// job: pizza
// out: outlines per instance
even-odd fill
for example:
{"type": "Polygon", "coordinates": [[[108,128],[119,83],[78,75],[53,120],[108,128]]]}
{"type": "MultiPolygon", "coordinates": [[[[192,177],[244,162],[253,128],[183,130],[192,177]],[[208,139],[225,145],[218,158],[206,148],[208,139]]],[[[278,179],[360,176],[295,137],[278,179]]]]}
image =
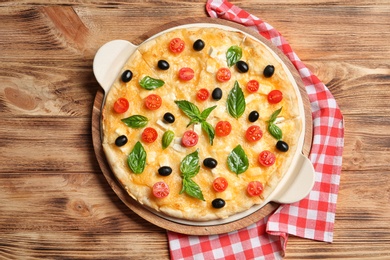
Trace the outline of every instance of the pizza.
{"type": "Polygon", "coordinates": [[[244,33],[223,28],[208,28],[195,26],[168,30],[142,43],[130,56],[107,94],[102,112],[102,145],[108,162],[115,176],[130,196],[149,209],[167,217],[193,221],[204,221],[224,219],[263,203],[275,188],[288,170],[297,151],[304,118],[300,111],[297,88],[294,81],[279,58],[262,43],[244,33]]]}

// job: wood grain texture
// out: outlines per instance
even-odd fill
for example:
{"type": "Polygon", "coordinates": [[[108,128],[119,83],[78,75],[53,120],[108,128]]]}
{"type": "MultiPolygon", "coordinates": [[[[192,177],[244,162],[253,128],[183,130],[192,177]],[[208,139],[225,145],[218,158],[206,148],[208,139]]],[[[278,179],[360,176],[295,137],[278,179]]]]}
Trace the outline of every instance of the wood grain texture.
{"type": "MultiPolygon", "coordinates": [[[[205,17],[204,1],[140,1],[89,1],[9,0],[0,2],[0,238],[0,258],[13,259],[41,259],[45,257],[53,259],[157,259],[169,259],[165,230],[161,229],[137,216],[120,201],[107,183],[99,168],[92,146],[91,127],[92,104],[98,87],[92,73],[92,60],[95,52],[104,42],[120,38],[131,41],[151,29],[168,22],[189,17],[205,17]]],[[[389,223],[390,185],[389,143],[390,107],[388,103],[390,96],[390,3],[386,0],[329,1],[321,0],[259,0],[231,1],[233,3],[262,18],[280,31],[290,43],[301,59],[328,85],[343,112],[345,121],[345,145],[333,243],[329,244],[290,236],[285,259],[390,259],[390,227],[389,223]]]]}

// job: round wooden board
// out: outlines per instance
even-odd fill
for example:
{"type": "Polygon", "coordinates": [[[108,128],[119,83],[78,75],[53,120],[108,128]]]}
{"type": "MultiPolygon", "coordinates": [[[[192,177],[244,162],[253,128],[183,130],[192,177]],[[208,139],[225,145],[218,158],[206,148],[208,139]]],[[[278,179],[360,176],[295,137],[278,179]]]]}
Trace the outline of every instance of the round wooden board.
{"type": "MultiPolygon", "coordinates": [[[[104,97],[104,92],[101,88],[96,94],[93,106],[92,117],[92,134],[94,150],[100,167],[104,175],[112,189],[128,208],[146,220],[162,228],[179,233],[191,235],[206,235],[226,233],[246,227],[258,221],[273,212],[278,206],[278,204],[270,202],[260,209],[253,213],[241,219],[228,223],[217,225],[203,226],[182,224],[168,220],[160,216],[155,214],[130,197],[117,180],[111,170],[106,160],[101,141],[100,125],[102,104],[104,97]]],[[[164,30],[181,25],[195,23],[208,23],[226,25],[240,30],[255,37],[273,50],[280,57],[290,70],[296,81],[300,91],[304,105],[305,115],[305,135],[302,153],[307,156],[310,152],[312,140],[312,118],[309,100],[302,81],[298,73],[292,64],[284,54],[266,39],[253,30],[232,22],[218,19],[206,18],[190,18],[172,22],[156,28],[142,35],[138,38],[132,41],[132,43],[138,45],[152,36],[164,30]]]]}

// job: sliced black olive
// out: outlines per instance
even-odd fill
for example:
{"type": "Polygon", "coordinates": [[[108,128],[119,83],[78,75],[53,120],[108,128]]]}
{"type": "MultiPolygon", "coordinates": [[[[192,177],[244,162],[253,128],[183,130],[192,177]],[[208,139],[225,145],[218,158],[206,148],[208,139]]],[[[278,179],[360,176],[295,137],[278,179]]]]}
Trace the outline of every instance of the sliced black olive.
{"type": "Polygon", "coordinates": [[[279,151],[286,152],[289,150],[289,147],[287,143],[281,140],[280,140],[276,143],[276,147],[279,151]]]}
{"type": "Polygon", "coordinates": [[[223,93],[221,89],[221,88],[218,87],[214,89],[212,93],[212,98],[215,100],[220,100],[222,97],[223,93]]]}
{"type": "Polygon", "coordinates": [[[250,122],[254,122],[258,120],[259,116],[259,113],[257,111],[253,111],[249,114],[248,119],[250,122]]]}
{"type": "Polygon", "coordinates": [[[267,78],[271,77],[274,73],[275,69],[273,65],[267,65],[264,70],[263,73],[263,75],[267,78]]]}
{"type": "Polygon", "coordinates": [[[205,46],[205,44],[203,40],[199,39],[195,41],[193,45],[193,49],[196,51],[201,51],[205,46]]]}
{"type": "Polygon", "coordinates": [[[172,168],[168,166],[163,166],[159,168],[158,171],[159,175],[164,176],[169,176],[172,172],[172,168]]]}
{"type": "Polygon", "coordinates": [[[159,69],[164,70],[168,70],[170,66],[168,62],[164,60],[159,60],[157,64],[159,69]]]}
{"type": "Polygon", "coordinates": [[[128,82],[132,79],[133,75],[133,73],[129,70],[125,70],[122,75],[121,77],[122,81],[126,83],[127,82],[128,82]]]}
{"type": "Polygon", "coordinates": [[[117,137],[115,141],[115,145],[119,147],[125,145],[128,141],[127,137],[124,135],[120,135],[122,136],[117,137]]]}
{"type": "Polygon", "coordinates": [[[169,123],[173,123],[175,121],[175,117],[172,113],[166,112],[168,113],[165,113],[163,117],[166,122],[169,123]]]}
{"type": "Polygon", "coordinates": [[[217,198],[212,201],[212,206],[215,208],[223,208],[225,205],[226,204],[224,200],[220,198],[217,198]]]}
{"type": "Polygon", "coordinates": [[[248,72],[249,68],[248,64],[244,61],[241,61],[241,60],[237,62],[236,65],[236,66],[239,71],[239,72],[244,73],[248,72]]]}
{"type": "Polygon", "coordinates": [[[218,163],[217,162],[214,158],[209,157],[209,158],[204,159],[203,163],[205,167],[211,168],[211,169],[216,167],[218,163]]]}

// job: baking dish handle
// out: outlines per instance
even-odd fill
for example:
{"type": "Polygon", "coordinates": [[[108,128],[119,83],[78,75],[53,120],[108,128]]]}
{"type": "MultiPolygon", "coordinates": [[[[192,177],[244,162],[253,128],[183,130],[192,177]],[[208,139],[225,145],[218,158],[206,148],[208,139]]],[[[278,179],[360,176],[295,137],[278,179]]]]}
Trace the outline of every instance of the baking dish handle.
{"type": "Polygon", "coordinates": [[[125,40],[113,40],[103,45],[97,52],[94,58],[93,65],[93,71],[96,78],[98,82],[104,90],[106,95],[121,69],[132,53],[136,50],[137,46],[125,40]]]}
{"type": "Polygon", "coordinates": [[[275,196],[271,201],[277,202],[282,204],[286,204],[295,202],[299,201],[307,196],[312,189],[314,185],[315,177],[315,172],[312,164],[308,158],[300,153],[295,172],[291,175],[287,185],[288,189],[275,196]]]}

